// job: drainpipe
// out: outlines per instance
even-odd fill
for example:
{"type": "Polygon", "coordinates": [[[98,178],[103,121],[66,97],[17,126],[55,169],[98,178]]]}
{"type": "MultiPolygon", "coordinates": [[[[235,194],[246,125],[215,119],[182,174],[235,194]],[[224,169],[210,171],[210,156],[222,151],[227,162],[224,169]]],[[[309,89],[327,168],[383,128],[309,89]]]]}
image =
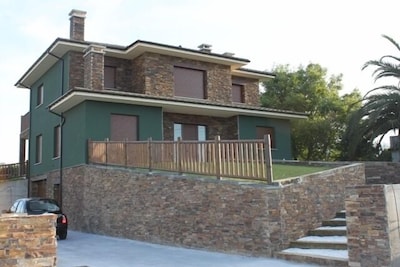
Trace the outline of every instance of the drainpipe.
{"type": "MultiPolygon", "coordinates": [[[[60,181],[59,186],[59,203],[61,210],[63,206],[63,198],[62,200],[63,193],[62,195],[63,189],[63,127],[65,123],[66,120],[62,113],[60,114],[54,112],[49,109],[49,112],[59,117],[60,119],[60,148],[59,169],[59,177],[60,181]]],[[[56,58],[60,61],[62,62],[62,66],[61,85],[61,92],[60,96],[63,96],[64,92],[64,72],[65,68],[64,67],[65,63],[63,58],[56,55],[50,52],[48,52],[48,54],[56,58]]]]}

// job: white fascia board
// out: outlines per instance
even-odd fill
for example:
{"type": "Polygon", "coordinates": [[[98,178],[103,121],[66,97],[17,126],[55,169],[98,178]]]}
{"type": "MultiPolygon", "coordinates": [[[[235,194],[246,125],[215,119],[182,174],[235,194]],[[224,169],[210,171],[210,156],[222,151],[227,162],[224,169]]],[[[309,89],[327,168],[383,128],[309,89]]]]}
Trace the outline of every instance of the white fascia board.
{"type": "Polygon", "coordinates": [[[157,107],[161,107],[166,112],[171,112],[188,114],[221,117],[229,117],[237,115],[253,116],[282,119],[306,119],[307,115],[297,114],[293,114],[281,112],[266,111],[236,107],[230,107],[208,104],[183,102],[159,99],[144,98],[140,97],[104,94],[98,94],[94,93],[77,91],[71,93],[57,102],[51,105],[50,110],[56,113],[60,114],[67,111],[77,105],[85,101],[92,101],[127,104],[134,105],[139,105],[157,107]]]}

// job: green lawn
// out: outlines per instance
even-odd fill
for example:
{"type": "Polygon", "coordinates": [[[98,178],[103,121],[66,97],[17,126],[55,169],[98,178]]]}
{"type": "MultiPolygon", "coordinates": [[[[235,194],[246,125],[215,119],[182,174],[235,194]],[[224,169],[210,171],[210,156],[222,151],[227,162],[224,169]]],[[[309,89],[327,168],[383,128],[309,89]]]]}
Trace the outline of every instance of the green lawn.
{"type": "Polygon", "coordinates": [[[273,178],[274,180],[278,180],[287,178],[300,176],[302,175],[309,174],[326,170],[330,169],[332,167],[325,167],[305,166],[298,166],[283,164],[273,164],[273,178]]]}

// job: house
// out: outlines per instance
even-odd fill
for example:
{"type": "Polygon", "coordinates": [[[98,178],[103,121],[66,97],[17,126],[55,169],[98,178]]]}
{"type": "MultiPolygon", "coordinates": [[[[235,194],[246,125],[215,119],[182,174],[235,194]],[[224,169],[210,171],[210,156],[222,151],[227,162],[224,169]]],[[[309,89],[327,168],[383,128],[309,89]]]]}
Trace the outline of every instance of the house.
{"type": "Polygon", "coordinates": [[[84,37],[86,11],[72,10],[70,14],[70,39],[57,38],[22,76],[16,83],[17,87],[30,89],[30,104],[29,113],[22,118],[21,141],[21,161],[25,158],[25,140],[29,138],[29,152],[31,188],[31,195],[48,195],[48,188],[53,188],[54,196],[58,196],[61,173],[63,168],[87,163],[87,140],[145,140],[151,137],[155,140],[175,140],[179,137],[189,140],[200,140],[211,139],[218,135],[223,139],[249,139],[262,138],[266,133],[271,135],[273,152],[272,156],[276,159],[291,159],[290,120],[306,118],[305,114],[289,111],[261,108],[259,100],[259,82],[264,79],[271,79],[275,76],[271,73],[244,68],[249,60],[237,57],[230,53],[219,54],[211,52],[211,45],[201,44],[197,50],[139,40],[127,46],[115,45],[86,41],[84,37]],[[59,178],[49,179],[49,173],[59,178]],[[52,185],[46,184],[51,180],[52,185]]]}

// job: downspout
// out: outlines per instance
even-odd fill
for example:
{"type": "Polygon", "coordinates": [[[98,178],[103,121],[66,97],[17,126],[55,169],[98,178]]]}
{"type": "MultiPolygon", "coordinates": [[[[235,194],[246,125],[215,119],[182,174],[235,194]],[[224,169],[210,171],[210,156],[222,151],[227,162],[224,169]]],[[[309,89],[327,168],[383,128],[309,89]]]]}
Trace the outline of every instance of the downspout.
{"type": "MultiPolygon", "coordinates": [[[[63,193],[62,195],[63,189],[63,124],[64,126],[66,120],[62,113],[60,114],[54,112],[49,109],[49,113],[50,112],[60,118],[60,149],[59,170],[59,177],[60,181],[59,186],[59,203],[61,210],[63,206],[63,197],[62,199],[63,193]]],[[[62,71],[61,80],[61,92],[60,96],[62,97],[64,93],[64,81],[65,81],[64,77],[64,73],[65,67],[64,68],[65,63],[63,58],[56,55],[50,52],[48,52],[48,54],[56,58],[60,61],[62,62],[62,68],[61,73],[62,71]]]]}

